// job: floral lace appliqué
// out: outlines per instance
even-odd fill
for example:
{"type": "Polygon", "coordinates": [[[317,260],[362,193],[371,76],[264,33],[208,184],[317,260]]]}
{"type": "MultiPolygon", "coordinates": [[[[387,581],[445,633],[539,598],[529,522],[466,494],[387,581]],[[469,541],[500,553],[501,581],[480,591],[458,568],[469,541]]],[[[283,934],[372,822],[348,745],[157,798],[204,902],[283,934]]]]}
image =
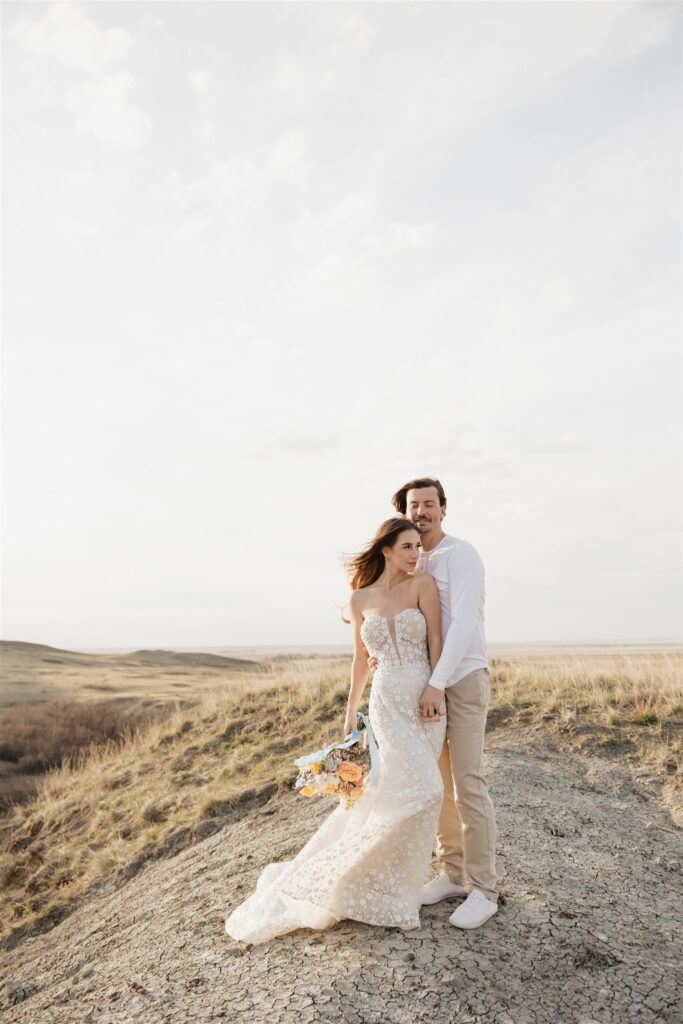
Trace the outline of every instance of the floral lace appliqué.
{"type": "Polygon", "coordinates": [[[231,937],[254,944],[302,927],[324,929],[347,917],[378,926],[419,929],[421,893],[428,872],[443,789],[438,760],[445,738],[446,718],[429,724],[421,722],[417,703],[430,677],[426,622],[420,609],[408,608],[393,617],[395,640],[388,620],[371,613],[361,625],[361,635],[369,653],[378,658],[369,698],[369,717],[379,747],[380,779],[349,811],[339,804],[291,861],[268,864],[259,877],[255,891],[229,915],[224,925],[231,937]]]}

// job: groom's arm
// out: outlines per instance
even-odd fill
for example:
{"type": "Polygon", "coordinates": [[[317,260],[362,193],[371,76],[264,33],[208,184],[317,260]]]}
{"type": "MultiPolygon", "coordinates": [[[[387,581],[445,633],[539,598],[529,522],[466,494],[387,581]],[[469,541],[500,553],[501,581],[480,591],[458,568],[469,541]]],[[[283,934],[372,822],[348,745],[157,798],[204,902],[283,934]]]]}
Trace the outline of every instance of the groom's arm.
{"type": "Polygon", "coordinates": [[[448,566],[451,616],[451,622],[448,628],[440,658],[430,678],[429,685],[441,690],[445,688],[457,669],[469,646],[477,626],[480,608],[484,593],[484,568],[482,560],[474,547],[468,545],[451,554],[448,566]]]}

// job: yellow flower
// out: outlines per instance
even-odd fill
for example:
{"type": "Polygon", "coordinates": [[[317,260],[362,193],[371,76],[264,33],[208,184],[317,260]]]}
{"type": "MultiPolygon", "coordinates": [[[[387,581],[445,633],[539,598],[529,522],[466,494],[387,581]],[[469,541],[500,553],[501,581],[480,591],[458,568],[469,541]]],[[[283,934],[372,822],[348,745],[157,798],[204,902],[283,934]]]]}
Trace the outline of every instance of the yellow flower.
{"type": "Polygon", "coordinates": [[[323,770],[323,765],[319,763],[311,763],[310,768],[312,774],[316,775],[320,774],[323,770]]]}
{"type": "Polygon", "coordinates": [[[334,794],[337,790],[337,787],[333,784],[329,783],[325,788],[323,792],[328,795],[334,794]]]}
{"type": "Polygon", "coordinates": [[[307,797],[313,796],[317,793],[317,789],[312,786],[303,786],[300,790],[301,794],[307,797]]]}

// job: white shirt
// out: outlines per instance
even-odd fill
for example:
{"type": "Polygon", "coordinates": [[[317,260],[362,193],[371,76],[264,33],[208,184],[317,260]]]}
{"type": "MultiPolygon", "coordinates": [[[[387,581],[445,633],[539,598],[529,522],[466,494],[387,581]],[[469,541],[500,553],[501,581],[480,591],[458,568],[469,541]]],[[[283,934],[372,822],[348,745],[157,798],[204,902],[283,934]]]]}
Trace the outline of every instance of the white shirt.
{"type": "Polygon", "coordinates": [[[416,572],[428,572],[434,577],[439,592],[441,607],[443,650],[430,679],[430,685],[441,689],[454,684],[476,669],[488,667],[484,624],[485,576],[483,563],[477,551],[469,542],[446,534],[434,549],[421,552],[416,572]]]}

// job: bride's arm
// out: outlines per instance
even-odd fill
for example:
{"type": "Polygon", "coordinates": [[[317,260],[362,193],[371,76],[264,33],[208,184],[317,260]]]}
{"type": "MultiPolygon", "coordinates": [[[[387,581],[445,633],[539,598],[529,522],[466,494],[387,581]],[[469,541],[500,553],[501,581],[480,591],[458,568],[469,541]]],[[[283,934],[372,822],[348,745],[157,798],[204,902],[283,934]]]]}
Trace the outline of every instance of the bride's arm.
{"type": "Polygon", "coordinates": [[[433,672],[439,660],[442,649],[441,616],[441,609],[438,588],[433,576],[427,572],[417,577],[419,581],[418,600],[418,606],[423,613],[427,623],[427,637],[430,666],[433,672]]]}
{"type": "Polygon", "coordinates": [[[354,651],[351,672],[350,688],[344,727],[344,737],[356,727],[357,720],[356,715],[370,671],[367,663],[367,654],[360,633],[360,628],[363,620],[361,612],[355,599],[356,595],[354,591],[349,602],[349,607],[351,623],[354,633],[354,651]]]}

